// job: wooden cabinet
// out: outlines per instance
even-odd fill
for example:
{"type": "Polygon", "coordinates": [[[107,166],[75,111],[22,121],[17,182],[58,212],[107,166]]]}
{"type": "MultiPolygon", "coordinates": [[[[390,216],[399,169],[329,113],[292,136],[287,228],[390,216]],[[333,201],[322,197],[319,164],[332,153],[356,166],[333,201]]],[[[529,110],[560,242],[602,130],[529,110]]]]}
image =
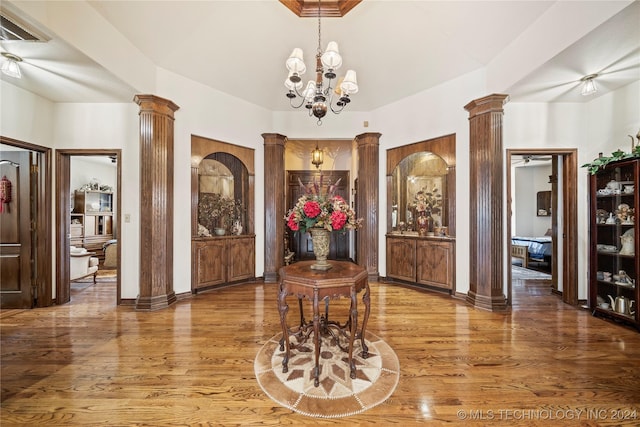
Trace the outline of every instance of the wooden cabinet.
{"type": "Polygon", "coordinates": [[[455,292],[455,239],[447,237],[422,237],[415,235],[394,235],[387,235],[386,243],[387,249],[387,278],[404,282],[447,290],[451,293],[455,292]]]}
{"type": "Polygon", "coordinates": [[[83,191],[76,190],[74,196],[74,208],[71,214],[71,223],[70,230],[71,244],[77,246],[82,246],[90,250],[96,251],[98,254],[102,254],[102,245],[109,240],[114,238],[113,193],[95,190],[83,191]]]}
{"type": "Polygon", "coordinates": [[[449,290],[453,290],[454,277],[455,271],[454,267],[455,261],[454,246],[453,241],[425,240],[418,240],[416,243],[416,258],[417,262],[416,281],[421,284],[432,286],[449,290]]]}
{"type": "Polygon", "coordinates": [[[387,277],[412,282],[416,281],[416,239],[396,238],[387,237],[387,244],[386,248],[387,254],[387,277]]]}
{"type": "Polygon", "coordinates": [[[640,207],[640,201],[638,195],[638,179],[640,168],[640,160],[630,160],[611,163],[590,177],[590,262],[589,285],[589,302],[594,315],[599,315],[630,324],[640,329],[638,306],[640,299],[639,286],[637,282],[640,271],[640,252],[639,241],[640,233],[636,224],[640,207]]]}
{"type": "Polygon", "coordinates": [[[192,239],[192,293],[219,285],[223,285],[244,280],[253,280],[255,276],[255,235],[241,235],[237,236],[205,237],[192,239]]]}

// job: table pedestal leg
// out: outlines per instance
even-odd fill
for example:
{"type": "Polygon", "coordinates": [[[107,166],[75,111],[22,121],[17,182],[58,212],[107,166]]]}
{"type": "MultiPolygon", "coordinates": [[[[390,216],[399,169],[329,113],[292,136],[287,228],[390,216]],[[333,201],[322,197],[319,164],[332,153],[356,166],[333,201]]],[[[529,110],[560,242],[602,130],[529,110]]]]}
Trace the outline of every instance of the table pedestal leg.
{"type": "Polygon", "coordinates": [[[282,337],[280,341],[280,351],[286,351],[282,363],[282,372],[287,374],[288,370],[288,363],[290,352],[290,348],[289,335],[287,326],[286,321],[286,317],[288,310],[288,305],[286,304],[286,300],[287,292],[283,290],[281,285],[280,290],[278,297],[278,308],[280,316],[280,320],[282,329],[282,337]]]}
{"type": "Polygon", "coordinates": [[[320,372],[319,365],[320,341],[320,319],[319,308],[318,293],[317,289],[314,289],[313,304],[313,323],[314,333],[315,355],[315,363],[313,372],[314,378],[314,386],[317,387],[319,386],[319,376],[320,372]]]}
{"type": "Polygon", "coordinates": [[[353,345],[355,340],[355,336],[357,332],[357,320],[358,316],[357,307],[357,292],[354,286],[351,290],[350,316],[349,319],[350,326],[348,354],[348,360],[350,368],[350,377],[355,380],[356,376],[356,370],[355,363],[353,360],[353,345]]]}
{"type": "Polygon", "coordinates": [[[365,338],[366,328],[370,312],[370,291],[368,283],[365,286],[365,292],[363,296],[363,302],[365,306],[365,312],[361,332],[361,336],[362,352],[361,356],[366,359],[369,355],[368,348],[365,343],[365,338]]]}

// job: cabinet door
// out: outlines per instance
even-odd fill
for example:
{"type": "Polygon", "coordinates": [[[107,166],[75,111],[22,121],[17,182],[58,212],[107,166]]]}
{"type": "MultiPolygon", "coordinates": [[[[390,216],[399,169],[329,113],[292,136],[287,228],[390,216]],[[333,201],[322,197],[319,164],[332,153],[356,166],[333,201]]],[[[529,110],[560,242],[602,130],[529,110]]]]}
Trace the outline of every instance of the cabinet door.
{"type": "Polygon", "coordinates": [[[97,234],[98,228],[98,224],[96,216],[90,215],[86,215],[84,218],[84,233],[86,237],[98,235],[97,234]]]}
{"type": "Polygon", "coordinates": [[[387,238],[387,277],[409,281],[416,281],[416,240],[407,238],[387,238]]]}
{"type": "Polygon", "coordinates": [[[227,281],[229,282],[250,279],[255,277],[255,246],[253,237],[248,237],[246,238],[235,238],[231,240],[228,240],[228,256],[227,281]]]}
{"type": "Polygon", "coordinates": [[[427,240],[417,242],[416,254],[418,262],[417,269],[417,283],[434,286],[451,290],[453,286],[453,244],[450,242],[442,242],[427,240]]]}
{"type": "Polygon", "coordinates": [[[224,261],[227,259],[225,251],[225,241],[221,239],[193,243],[193,259],[195,263],[195,267],[196,279],[194,285],[196,289],[207,286],[221,284],[226,282],[225,271],[226,266],[224,261]]]}

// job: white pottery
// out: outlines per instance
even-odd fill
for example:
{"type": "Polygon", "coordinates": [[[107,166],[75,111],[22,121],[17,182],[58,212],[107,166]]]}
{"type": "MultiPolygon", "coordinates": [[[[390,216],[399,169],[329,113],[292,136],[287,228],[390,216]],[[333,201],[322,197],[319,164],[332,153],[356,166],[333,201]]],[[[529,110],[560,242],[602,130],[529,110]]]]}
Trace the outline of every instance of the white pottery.
{"type": "Polygon", "coordinates": [[[614,180],[611,181],[606,184],[608,190],[620,190],[622,185],[621,183],[614,180]]]}
{"type": "Polygon", "coordinates": [[[621,255],[635,255],[635,244],[634,229],[630,229],[621,236],[620,238],[622,246],[619,253],[621,255]]]}

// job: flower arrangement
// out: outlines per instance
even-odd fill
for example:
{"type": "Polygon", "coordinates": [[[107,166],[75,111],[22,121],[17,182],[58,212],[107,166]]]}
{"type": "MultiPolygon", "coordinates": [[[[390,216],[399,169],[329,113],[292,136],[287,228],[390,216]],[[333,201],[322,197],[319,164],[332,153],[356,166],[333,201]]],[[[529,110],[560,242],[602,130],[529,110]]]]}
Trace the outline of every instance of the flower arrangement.
{"type": "Polygon", "coordinates": [[[198,205],[198,222],[204,226],[207,230],[212,230],[215,228],[227,228],[234,220],[239,218],[242,210],[242,205],[240,201],[225,197],[220,194],[214,193],[201,193],[198,205]]]}
{"type": "Polygon", "coordinates": [[[430,191],[423,187],[422,189],[418,191],[414,197],[413,202],[411,206],[415,208],[418,213],[425,212],[428,214],[440,214],[442,205],[442,196],[435,187],[430,191]]]}
{"type": "Polygon", "coordinates": [[[323,181],[323,177],[320,175],[320,183],[315,182],[310,183],[306,186],[299,181],[301,187],[305,190],[305,194],[299,198],[295,206],[289,211],[285,217],[288,227],[293,231],[298,231],[305,232],[312,228],[323,228],[329,231],[351,229],[358,229],[361,225],[363,219],[356,219],[356,213],[342,197],[334,194],[340,179],[334,184],[327,187],[326,193],[322,194],[323,181]]]}

